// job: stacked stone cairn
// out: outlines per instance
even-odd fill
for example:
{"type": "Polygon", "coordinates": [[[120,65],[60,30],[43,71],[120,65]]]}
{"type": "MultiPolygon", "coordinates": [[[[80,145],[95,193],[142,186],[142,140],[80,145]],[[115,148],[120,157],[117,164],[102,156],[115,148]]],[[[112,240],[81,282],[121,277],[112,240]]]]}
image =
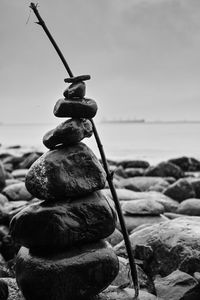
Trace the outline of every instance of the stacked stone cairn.
{"type": "Polygon", "coordinates": [[[41,200],[29,206],[13,217],[10,226],[11,236],[21,246],[16,259],[16,277],[18,285],[23,295],[26,300],[67,300],[92,299],[109,285],[117,275],[119,266],[117,257],[111,247],[103,240],[114,231],[116,218],[115,211],[101,191],[106,181],[106,174],[100,163],[94,154],[81,140],[92,135],[92,125],[89,119],[94,117],[97,110],[96,101],[85,98],[85,80],[90,78],[86,75],[73,77],[66,80],[70,85],[64,92],[64,99],[59,99],[54,108],[54,116],[70,118],[44,135],[43,143],[50,150],[43,154],[30,168],[26,178],[26,187],[33,196],[41,200]]]}

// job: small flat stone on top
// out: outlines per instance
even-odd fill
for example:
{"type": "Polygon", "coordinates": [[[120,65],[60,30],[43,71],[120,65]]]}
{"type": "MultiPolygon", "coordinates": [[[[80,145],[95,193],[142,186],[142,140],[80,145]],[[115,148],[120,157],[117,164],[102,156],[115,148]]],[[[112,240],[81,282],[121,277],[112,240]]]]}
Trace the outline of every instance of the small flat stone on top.
{"type": "Polygon", "coordinates": [[[103,168],[97,158],[89,147],[82,143],[79,143],[72,146],[64,147],[60,147],[54,150],[51,150],[41,156],[30,168],[25,181],[28,191],[37,198],[48,201],[63,200],[68,201],[71,197],[75,198],[95,191],[104,188],[106,180],[106,174],[103,168]]]}
{"type": "Polygon", "coordinates": [[[79,142],[86,137],[90,137],[91,136],[93,132],[92,130],[92,126],[91,122],[87,119],[70,119],[58,125],[55,129],[49,131],[44,135],[43,140],[43,144],[49,149],[55,149],[56,146],[60,144],[67,145],[65,146],[75,144],[79,142]]]}
{"type": "Polygon", "coordinates": [[[70,77],[63,80],[68,83],[73,83],[77,82],[90,80],[91,76],[89,75],[80,75],[78,76],[70,77]]]}
{"type": "Polygon", "coordinates": [[[96,103],[95,100],[86,98],[80,99],[70,99],[62,98],[57,101],[54,107],[54,115],[57,117],[62,117],[81,118],[89,118],[87,119],[93,118],[96,114],[98,108],[96,103]]]}

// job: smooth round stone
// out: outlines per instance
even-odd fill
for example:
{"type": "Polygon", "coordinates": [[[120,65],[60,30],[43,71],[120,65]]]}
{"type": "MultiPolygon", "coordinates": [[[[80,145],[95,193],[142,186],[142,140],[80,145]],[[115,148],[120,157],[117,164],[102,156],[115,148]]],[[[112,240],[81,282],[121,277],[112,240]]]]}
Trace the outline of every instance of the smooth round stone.
{"type": "Polygon", "coordinates": [[[44,135],[43,140],[43,144],[49,149],[55,149],[56,146],[60,144],[64,144],[65,146],[74,144],[79,142],[86,137],[90,137],[91,136],[93,132],[92,130],[92,126],[91,122],[87,119],[70,119],[58,125],[55,129],[49,131],[44,135]]]}
{"type": "Polygon", "coordinates": [[[111,247],[108,247],[104,241],[98,241],[100,242],[73,249],[54,255],[50,255],[42,257],[32,255],[27,248],[22,247],[19,252],[16,259],[16,276],[17,282],[26,300],[53,300],[57,299],[62,300],[71,299],[69,300],[86,299],[97,294],[106,288],[114,279],[118,273],[119,267],[118,259],[111,247]]]}
{"type": "Polygon", "coordinates": [[[95,241],[106,237],[112,234],[115,229],[116,214],[114,209],[110,205],[104,195],[99,191],[78,199],[70,203],[65,203],[61,202],[55,203],[47,203],[46,201],[30,205],[13,217],[10,226],[10,232],[13,239],[19,244],[32,249],[36,249],[37,252],[44,250],[44,251],[56,249],[56,250],[70,247],[76,244],[81,244],[95,241]]]}
{"type": "Polygon", "coordinates": [[[105,185],[106,179],[106,173],[98,160],[92,151],[83,143],[79,143],[73,146],[51,150],[41,156],[31,167],[26,177],[26,186],[29,192],[37,198],[50,201],[61,200],[70,201],[70,198],[77,197],[102,189],[105,185]]]}
{"type": "Polygon", "coordinates": [[[66,88],[63,94],[64,97],[68,99],[80,98],[80,99],[84,98],[86,91],[86,86],[84,82],[75,82],[77,83],[73,83],[68,87],[66,88]]]}
{"type": "Polygon", "coordinates": [[[97,109],[98,108],[96,103],[95,100],[85,98],[81,99],[71,99],[73,100],[67,99],[59,99],[56,103],[54,107],[54,112],[53,112],[56,117],[62,117],[81,118],[88,118],[88,119],[92,118],[96,115],[97,109]]]}

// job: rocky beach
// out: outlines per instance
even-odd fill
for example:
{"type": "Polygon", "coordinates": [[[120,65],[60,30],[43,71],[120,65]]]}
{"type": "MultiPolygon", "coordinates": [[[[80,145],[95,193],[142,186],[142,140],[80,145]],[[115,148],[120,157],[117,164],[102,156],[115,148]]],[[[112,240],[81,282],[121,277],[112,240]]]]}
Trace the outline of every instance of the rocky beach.
{"type": "MultiPolygon", "coordinates": [[[[200,246],[199,242],[200,230],[200,161],[195,158],[185,156],[161,162],[156,165],[150,165],[148,161],[140,160],[108,160],[110,171],[113,175],[113,180],[122,209],[136,260],[140,287],[140,299],[169,299],[173,300],[190,299],[199,299],[200,291],[200,246]]],[[[134,291],[130,275],[129,265],[119,222],[117,220],[115,228],[111,220],[114,212],[105,213],[101,224],[99,220],[102,216],[93,196],[88,200],[91,204],[91,211],[87,210],[86,214],[95,224],[89,233],[87,227],[82,228],[85,234],[71,233],[71,237],[57,236],[51,240],[51,235],[57,230],[55,226],[49,229],[49,234],[42,229],[49,218],[54,218],[54,210],[60,209],[60,216],[58,213],[56,224],[65,224],[65,217],[70,227],[75,221],[72,215],[80,208],[83,213],[83,206],[87,193],[82,186],[74,189],[79,190],[79,201],[72,205],[66,203],[60,208],[60,203],[54,203],[54,188],[50,192],[52,197],[38,194],[39,188],[32,188],[32,193],[25,183],[33,166],[45,158],[42,152],[19,147],[1,147],[0,156],[0,203],[1,207],[0,222],[0,255],[0,299],[19,300],[23,299],[16,283],[16,255],[21,245],[30,248],[35,247],[35,254],[39,248],[60,249],[79,243],[81,239],[94,241],[94,234],[96,239],[106,239],[109,249],[102,244],[98,244],[95,249],[104,249],[108,254],[111,248],[118,258],[119,264],[119,272],[113,280],[106,289],[99,294],[95,299],[132,299],[134,291]],[[50,199],[51,209],[46,209],[44,203],[41,207],[41,199],[50,199]]],[[[94,190],[101,189],[101,195],[96,194],[105,212],[115,208],[110,191],[106,184],[101,183],[102,178],[97,178],[100,185],[92,188],[94,190]]],[[[113,254],[109,254],[112,258],[109,265],[116,264],[113,254]]],[[[48,178],[55,187],[57,180],[54,178],[48,178]]],[[[81,177],[87,176],[83,165],[81,177]]],[[[41,282],[33,284],[39,289],[41,282]]],[[[83,162],[79,160],[78,164],[80,168],[83,162]]],[[[55,284],[54,289],[59,289],[55,284]]],[[[81,217],[77,215],[76,220],[81,217]]],[[[84,274],[84,266],[82,270],[84,274]]],[[[99,287],[99,291],[103,288],[99,287]]]]}

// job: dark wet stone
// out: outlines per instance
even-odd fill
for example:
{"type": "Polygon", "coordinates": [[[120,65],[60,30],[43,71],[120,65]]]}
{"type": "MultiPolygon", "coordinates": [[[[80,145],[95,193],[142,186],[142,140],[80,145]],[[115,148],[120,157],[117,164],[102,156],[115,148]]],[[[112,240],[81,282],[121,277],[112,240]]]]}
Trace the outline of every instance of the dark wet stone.
{"type": "Polygon", "coordinates": [[[147,161],[141,160],[121,160],[123,161],[119,161],[118,164],[119,165],[123,166],[123,168],[141,168],[145,169],[149,167],[149,163],[147,161]]]}
{"type": "Polygon", "coordinates": [[[191,183],[186,179],[179,179],[173,184],[168,187],[164,190],[164,194],[179,202],[189,198],[195,198],[196,194],[195,195],[195,191],[191,183]]]}
{"type": "Polygon", "coordinates": [[[72,83],[69,87],[68,86],[65,90],[63,94],[63,96],[67,99],[72,99],[77,98],[81,99],[85,97],[86,90],[86,86],[85,83],[80,81],[81,82],[72,83]]]}
{"type": "Polygon", "coordinates": [[[91,99],[85,98],[82,99],[72,99],[74,100],[66,99],[59,99],[55,105],[54,110],[54,115],[57,117],[62,117],[81,118],[88,118],[88,119],[92,118],[96,115],[97,109],[97,105],[95,101],[91,99]]]}
{"type": "Polygon", "coordinates": [[[80,143],[73,146],[62,148],[49,151],[43,155],[32,165],[26,178],[26,186],[29,192],[36,197],[43,200],[53,201],[58,200],[64,200],[69,201],[69,197],[78,197],[103,188],[106,181],[106,176],[105,171],[92,151],[83,143],[80,143]]]}
{"type": "Polygon", "coordinates": [[[68,299],[72,300],[79,299],[86,299],[97,294],[107,287],[114,279],[118,272],[119,267],[118,258],[110,247],[107,247],[105,242],[101,241],[100,242],[76,248],[54,255],[48,255],[44,257],[35,256],[31,255],[28,249],[23,247],[20,250],[17,256],[16,265],[16,274],[17,282],[26,300],[44,300],[55,299],[64,300],[68,299]]]}
{"type": "Polygon", "coordinates": [[[187,172],[188,171],[200,171],[200,161],[194,158],[190,157],[182,156],[184,157],[182,157],[171,159],[168,161],[180,167],[183,171],[187,172]]]}
{"type": "Polygon", "coordinates": [[[74,144],[79,142],[86,137],[90,137],[91,136],[93,132],[92,130],[92,126],[91,122],[87,119],[71,119],[62,123],[55,128],[55,129],[51,130],[44,135],[43,140],[43,144],[49,149],[55,149],[56,145],[62,144],[66,146],[74,144]]]}
{"type": "Polygon", "coordinates": [[[23,210],[12,219],[10,226],[10,231],[13,238],[18,243],[31,249],[42,250],[47,251],[51,249],[61,249],[73,246],[73,245],[86,243],[98,240],[106,237],[113,233],[115,229],[115,223],[116,219],[115,210],[111,207],[103,194],[99,191],[78,199],[70,203],[65,203],[61,202],[50,204],[45,201],[39,204],[33,204],[23,210]]]}
{"type": "Polygon", "coordinates": [[[149,167],[145,172],[145,176],[150,176],[167,177],[173,177],[177,179],[184,177],[184,173],[181,168],[174,164],[169,162],[162,162],[158,164],[159,165],[149,167]]]}

